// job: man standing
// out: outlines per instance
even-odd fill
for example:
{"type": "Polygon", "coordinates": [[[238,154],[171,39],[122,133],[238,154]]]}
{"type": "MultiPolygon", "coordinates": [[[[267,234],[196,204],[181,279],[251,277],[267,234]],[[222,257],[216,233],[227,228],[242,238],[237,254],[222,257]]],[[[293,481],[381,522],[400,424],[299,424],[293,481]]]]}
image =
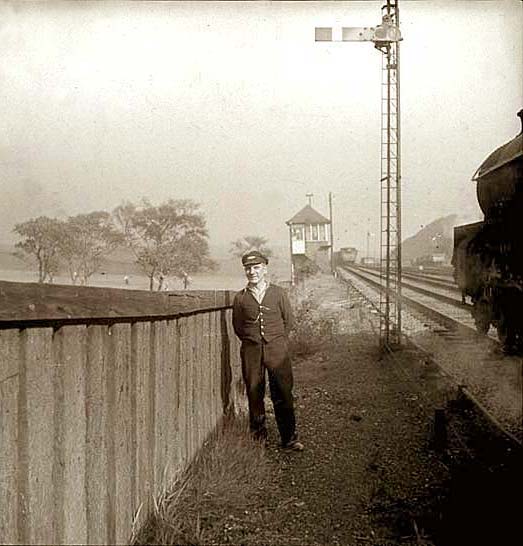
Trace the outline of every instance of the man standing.
{"type": "Polygon", "coordinates": [[[246,287],[235,295],[233,306],[233,324],[236,334],[242,342],[241,349],[242,373],[246,388],[249,406],[250,429],[255,439],[266,441],[267,435],[264,400],[265,390],[265,369],[268,373],[270,392],[281,440],[282,447],[300,452],[305,448],[297,438],[292,390],[293,380],[291,362],[288,350],[288,336],[293,320],[291,306],[283,288],[268,283],[267,276],[268,259],[258,251],[252,251],[242,256],[242,262],[248,282],[246,287]]]}

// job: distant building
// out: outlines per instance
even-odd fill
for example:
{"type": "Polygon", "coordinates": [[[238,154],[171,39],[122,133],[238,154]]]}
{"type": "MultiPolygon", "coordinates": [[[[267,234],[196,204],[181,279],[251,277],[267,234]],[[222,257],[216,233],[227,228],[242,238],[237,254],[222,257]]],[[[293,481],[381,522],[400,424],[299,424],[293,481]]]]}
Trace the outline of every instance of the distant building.
{"type": "Polygon", "coordinates": [[[298,272],[304,268],[316,266],[320,270],[326,272],[331,272],[330,257],[331,242],[330,239],[330,220],[322,215],[308,204],[289,220],[285,223],[289,226],[290,234],[291,260],[293,271],[298,272]]]}

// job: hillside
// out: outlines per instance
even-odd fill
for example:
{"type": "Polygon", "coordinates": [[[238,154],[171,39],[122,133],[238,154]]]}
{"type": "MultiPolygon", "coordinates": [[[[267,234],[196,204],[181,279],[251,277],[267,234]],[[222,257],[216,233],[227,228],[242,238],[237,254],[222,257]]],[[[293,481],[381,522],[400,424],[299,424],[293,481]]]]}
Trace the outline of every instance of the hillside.
{"type": "Polygon", "coordinates": [[[454,226],[459,224],[458,215],[454,214],[438,219],[426,226],[413,236],[403,241],[402,248],[403,264],[408,265],[413,261],[422,257],[434,254],[445,254],[446,262],[450,262],[453,249],[453,230],[454,226]]]}

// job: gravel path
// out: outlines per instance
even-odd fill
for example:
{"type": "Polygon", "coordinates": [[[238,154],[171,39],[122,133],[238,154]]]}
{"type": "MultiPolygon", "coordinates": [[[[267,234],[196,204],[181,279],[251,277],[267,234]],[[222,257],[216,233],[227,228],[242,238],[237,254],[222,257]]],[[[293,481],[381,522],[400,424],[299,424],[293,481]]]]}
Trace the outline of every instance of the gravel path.
{"type": "MultiPolygon", "coordinates": [[[[455,335],[440,325],[420,315],[420,313],[404,306],[403,311],[403,332],[419,346],[432,355],[435,361],[454,379],[455,383],[466,386],[496,418],[510,432],[521,441],[523,434],[522,410],[523,406],[522,391],[522,356],[507,356],[496,350],[488,338],[472,334],[467,339],[460,334],[455,335]]],[[[354,278],[350,281],[363,293],[377,302],[379,297],[374,290],[359,279],[354,278]]],[[[473,326],[469,311],[457,311],[461,322],[473,326]],[[463,319],[462,314],[468,319],[463,319]]],[[[379,322],[376,314],[375,317],[376,328],[379,322]]]]}
{"type": "MultiPolygon", "coordinates": [[[[271,441],[267,453],[273,471],[263,486],[252,494],[257,497],[256,509],[236,516],[235,525],[228,533],[228,542],[234,544],[361,545],[432,544],[425,533],[431,525],[431,511],[440,494],[441,483],[447,478],[447,470],[429,448],[432,407],[442,400],[422,400],[423,395],[405,374],[398,371],[396,357],[381,358],[366,315],[368,311],[347,293],[345,288],[329,277],[322,277],[308,284],[304,299],[311,304],[310,312],[331,322],[332,335],[316,353],[294,361],[299,432],[306,449],[300,453],[281,451],[277,446],[273,417],[269,416],[271,441]]],[[[402,353],[402,364],[412,367],[418,357],[402,353]]]]}

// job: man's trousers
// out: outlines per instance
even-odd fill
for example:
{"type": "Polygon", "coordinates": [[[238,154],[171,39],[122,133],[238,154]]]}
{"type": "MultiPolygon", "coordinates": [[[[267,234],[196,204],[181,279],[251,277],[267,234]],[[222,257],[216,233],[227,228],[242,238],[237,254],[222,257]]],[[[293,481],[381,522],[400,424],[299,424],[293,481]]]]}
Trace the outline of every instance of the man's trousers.
{"type": "Polygon", "coordinates": [[[274,409],[275,416],[281,439],[283,445],[297,438],[294,408],[292,392],[293,384],[293,377],[290,357],[288,351],[288,343],[286,337],[280,337],[267,343],[263,341],[259,343],[244,341],[241,347],[242,373],[246,388],[249,406],[250,428],[254,436],[259,439],[265,439],[267,435],[264,400],[265,392],[265,370],[267,370],[271,397],[274,409]]]}

